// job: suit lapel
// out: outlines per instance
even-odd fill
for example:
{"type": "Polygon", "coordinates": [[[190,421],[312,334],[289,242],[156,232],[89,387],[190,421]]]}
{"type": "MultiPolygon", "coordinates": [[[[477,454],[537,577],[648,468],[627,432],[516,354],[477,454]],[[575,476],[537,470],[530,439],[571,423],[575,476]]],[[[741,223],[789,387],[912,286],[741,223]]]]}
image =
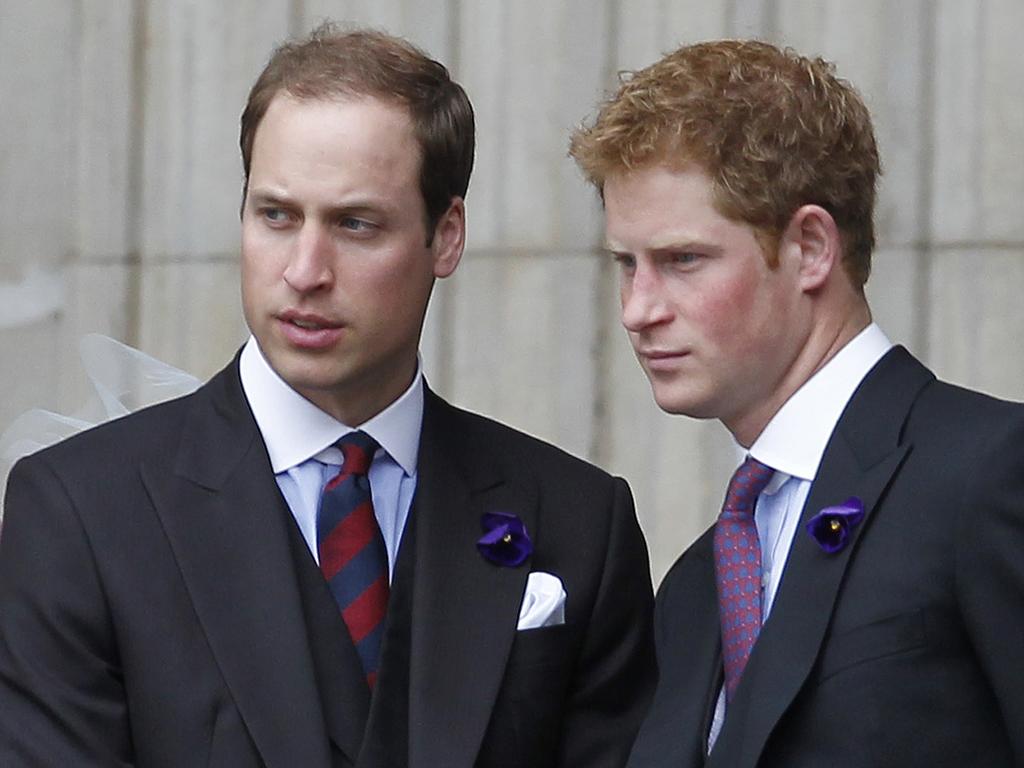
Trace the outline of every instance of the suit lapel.
{"type": "MultiPolygon", "coordinates": [[[[261,757],[270,768],[298,765],[327,767],[330,763],[319,697],[293,559],[288,542],[289,513],[275,481],[264,446],[241,390],[236,361],[197,393],[173,466],[144,466],[141,472],[178,562],[197,615],[222,674],[261,757]]],[[[359,744],[340,745],[354,760],[359,744]]]]}
{"type": "Polygon", "coordinates": [[[686,582],[687,593],[670,602],[666,609],[675,614],[667,619],[679,628],[672,636],[673,647],[668,650],[667,658],[679,659],[680,648],[685,648],[685,663],[667,664],[658,670],[663,679],[659,685],[670,697],[669,706],[660,709],[669,715],[664,725],[664,744],[677,743],[679,751],[666,761],[683,766],[703,766],[707,752],[707,740],[722,679],[722,671],[719,615],[715,580],[712,529],[694,544],[690,554],[696,568],[696,580],[686,582]]]}
{"type": "Polygon", "coordinates": [[[518,613],[530,565],[529,560],[517,568],[499,567],[483,559],[476,549],[482,513],[501,510],[519,515],[531,536],[536,536],[536,500],[532,492],[506,484],[494,463],[493,454],[463,444],[465,432],[452,408],[428,392],[425,406],[414,511],[416,518],[416,573],[413,593],[409,714],[410,768],[431,768],[444,765],[471,765],[480,747],[502,680],[505,666],[515,635],[518,613]]]}
{"type": "Polygon", "coordinates": [[[862,382],[845,410],[829,442],[797,528],[773,610],[763,628],[730,708],[720,737],[709,759],[708,766],[755,766],[774,727],[802,687],[819,654],[846,569],[870,523],[871,516],[912,446],[901,441],[901,431],[918,392],[935,377],[900,347],[889,352],[862,382]],[[822,508],[841,503],[853,495],[861,499],[867,514],[844,549],[834,554],[826,554],[805,531],[806,522],[822,508]]]}
{"type": "Polygon", "coordinates": [[[297,526],[292,523],[289,527],[289,540],[298,578],[300,596],[309,638],[309,646],[328,735],[336,747],[352,761],[363,744],[370,704],[370,694],[358,655],[347,628],[320,570],[297,526]]]}

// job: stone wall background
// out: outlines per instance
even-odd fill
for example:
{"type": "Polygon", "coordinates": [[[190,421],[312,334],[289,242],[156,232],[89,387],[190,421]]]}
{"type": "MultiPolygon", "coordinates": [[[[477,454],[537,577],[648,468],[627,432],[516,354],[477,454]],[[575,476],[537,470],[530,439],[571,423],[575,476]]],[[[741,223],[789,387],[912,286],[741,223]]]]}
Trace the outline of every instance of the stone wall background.
{"type": "Polygon", "coordinates": [[[32,405],[73,412],[87,392],[75,344],[88,330],[106,333],[204,378],[219,369],[245,337],[237,285],[238,207],[241,178],[236,125],[249,86],[275,43],[325,17],[375,25],[410,38],[449,65],[476,105],[479,135],[477,164],[468,199],[470,247],[456,276],[438,284],[423,345],[428,378],[441,393],[589,458],[630,480],[650,545],[656,579],[715,516],[734,457],[729,437],[717,426],[659,413],[619,326],[614,274],[597,249],[602,234],[599,205],[566,156],[567,132],[588,114],[621,69],[642,67],[679,43],[724,36],[760,37],[828,58],[861,90],[874,114],[885,166],[878,214],[880,241],[869,291],[877,319],[893,339],[904,343],[945,378],[1015,400],[1024,397],[1024,354],[1017,343],[1024,331],[1024,65],[1024,2],[1013,0],[461,0],[0,0],[0,428],[32,405]]]}

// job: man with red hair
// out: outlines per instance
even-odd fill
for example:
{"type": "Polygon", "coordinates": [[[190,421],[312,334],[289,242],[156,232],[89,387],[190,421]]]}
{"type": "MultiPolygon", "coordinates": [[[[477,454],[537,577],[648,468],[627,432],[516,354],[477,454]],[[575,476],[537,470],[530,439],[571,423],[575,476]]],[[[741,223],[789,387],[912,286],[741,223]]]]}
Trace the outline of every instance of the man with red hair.
{"type": "Polygon", "coordinates": [[[594,121],[574,135],[570,152],[603,195],[608,248],[619,268],[623,323],[660,407],[670,413],[721,420],[745,452],[716,524],[681,556],[659,587],[655,619],[659,677],[655,698],[630,757],[631,768],[762,768],[998,766],[1024,765],[1024,407],[944,384],[874,324],[864,293],[874,244],[873,215],[879,160],[869,114],[859,96],[826,62],[755,41],[718,41],[684,47],[625,79],[594,121]]]}

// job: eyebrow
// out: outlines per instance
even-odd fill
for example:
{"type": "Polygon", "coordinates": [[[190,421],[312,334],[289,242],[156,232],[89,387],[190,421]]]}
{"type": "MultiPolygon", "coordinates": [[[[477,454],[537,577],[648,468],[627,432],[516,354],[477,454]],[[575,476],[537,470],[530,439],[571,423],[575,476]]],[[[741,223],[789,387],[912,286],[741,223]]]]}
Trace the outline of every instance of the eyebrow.
{"type": "Polygon", "coordinates": [[[250,189],[246,198],[256,204],[273,204],[288,205],[294,202],[285,194],[263,189],[250,189]]]}
{"type": "MultiPolygon", "coordinates": [[[[683,237],[679,238],[670,236],[664,240],[659,240],[643,250],[654,252],[675,251],[683,251],[696,249],[703,250],[717,249],[717,247],[708,242],[695,238],[683,237]]],[[[628,248],[621,247],[618,243],[605,240],[604,249],[614,253],[630,252],[628,248]]]]}
{"type": "MultiPolygon", "coordinates": [[[[331,215],[359,213],[363,212],[376,212],[389,213],[393,207],[382,201],[378,201],[371,198],[359,198],[344,202],[331,202],[322,208],[331,215]]],[[[289,195],[277,191],[262,189],[251,190],[248,198],[255,205],[263,205],[292,206],[297,205],[296,201],[289,195]]]]}

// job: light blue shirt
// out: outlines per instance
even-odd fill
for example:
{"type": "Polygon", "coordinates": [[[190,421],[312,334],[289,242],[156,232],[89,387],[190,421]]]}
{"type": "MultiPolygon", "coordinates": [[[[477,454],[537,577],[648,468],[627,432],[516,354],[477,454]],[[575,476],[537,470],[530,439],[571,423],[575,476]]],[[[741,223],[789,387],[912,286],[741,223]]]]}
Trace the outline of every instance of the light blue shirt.
{"type": "MultiPolygon", "coordinates": [[[[747,452],[737,445],[740,465],[747,454],[776,471],[756,503],[755,518],[762,554],[762,622],[767,621],[771,611],[805,503],[828,442],[847,404],[863,379],[893,345],[877,325],[872,323],[840,350],[787,400],[766,426],[747,452]]],[[[725,718],[726,702],[723,688],[719,693],[709,735],[709,751],[716,740],[725,718]]]]}
{"type": "Polygon", "coordinates": [[[250,337],[241,354],[240,373],[243,389],[266,446],[276,481],[313,556],[318,561],[316,538],[316,520],[322,488],[340,471],[343,456],[333,443],[356,428],[365,432],[379,444],[369,471],[374,510],[388,551],[389,571],[393,574],[397,553],[416,487],[416,470],[424,402],[423,379],[419,366],[410,387],[393,403],[363,424],[352,426],[344,424],[320,409],[289,386],[269,365],[254,338],[250,337]]]}

